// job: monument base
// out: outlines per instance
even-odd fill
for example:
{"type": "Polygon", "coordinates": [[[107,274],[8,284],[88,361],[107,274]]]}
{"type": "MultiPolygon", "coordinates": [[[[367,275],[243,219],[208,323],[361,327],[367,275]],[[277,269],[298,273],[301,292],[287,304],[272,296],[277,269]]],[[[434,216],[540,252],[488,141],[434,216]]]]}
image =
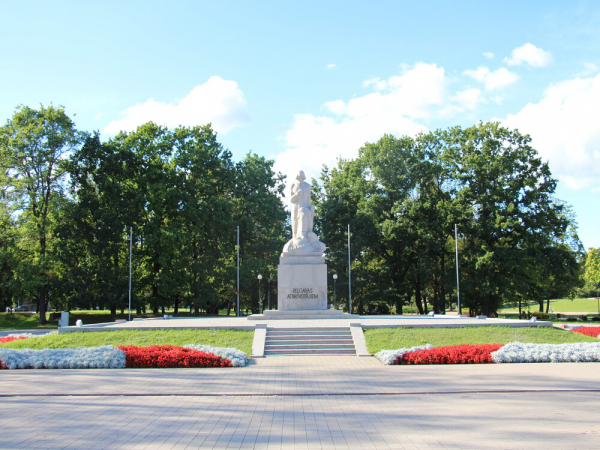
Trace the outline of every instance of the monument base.
{"type": "Polygon", "coordinates": [[[327,297],[327,266],[324,262],[323,258],[319,258],[321,261],[308,257],[307,259],[282,257],[278,266],[278,311],[312,310],[328,310],[327,297]]]}
{"type": "Polygon", "coordinates": [[[254,314],[247,317],[248,320],[307,320],[305,319],[314,320],[323,319],[327,320],[334,319],[358,319],[360,315],[352,314],[346,314],[341,310],[327,309],[329,310],[267,310],[263,311],[263,314],[254,314]]]}

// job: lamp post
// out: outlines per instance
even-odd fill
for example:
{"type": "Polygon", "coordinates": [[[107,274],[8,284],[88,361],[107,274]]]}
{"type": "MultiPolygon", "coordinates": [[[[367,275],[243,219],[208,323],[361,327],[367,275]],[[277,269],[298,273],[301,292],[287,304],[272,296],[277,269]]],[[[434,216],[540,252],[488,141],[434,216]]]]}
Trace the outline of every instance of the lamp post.
{"type": "Polygon", "coordinates": [[[262,278],[262,275],[260,274],[258,274],[257,279],[258,277],[259,286],[258,284],[258,289],[259,307],[259,315],[261,312],[262,308],[262,304],[260,292],[260,286],[262,278]]]}
{"type": "Polygon", "coordinates": [[[334,286],[334,301],[333,305],[334,305],[333,309],[336,309],[337,304],[336,297],[336,282],[338,278],[338,276],[337,274],[333,274],[334,286]]]}

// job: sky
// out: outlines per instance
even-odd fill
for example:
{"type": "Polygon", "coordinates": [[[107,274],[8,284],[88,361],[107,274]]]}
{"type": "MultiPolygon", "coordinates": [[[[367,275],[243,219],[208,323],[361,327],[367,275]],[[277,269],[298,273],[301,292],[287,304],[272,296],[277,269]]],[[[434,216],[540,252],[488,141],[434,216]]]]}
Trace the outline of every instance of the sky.
{"type": "Polygon", "coordinates": [[[275,169],[292,178],[302,168],[309,178],[318,176],[323,165],[334,166],[338,158],[355,158],[363,144],[376,141],[386,133],[400,136],[455,126],[468,127],[480,122],[497,121],[532,137],[532,145],[559,181],[556,196],[572,205],[584,247],[600,247],[600,1],[426,1],[357,0],[288,2],[276,1],[53,1],[0,0],[0,124],[11,118],[17,106],[62,105],[81,131],[99,130],[105,141],[122,130],[129,131],[150,120],[170,127],[212,124],[220,142],[239,162],[249,151],[275,160],[275,169]]]}

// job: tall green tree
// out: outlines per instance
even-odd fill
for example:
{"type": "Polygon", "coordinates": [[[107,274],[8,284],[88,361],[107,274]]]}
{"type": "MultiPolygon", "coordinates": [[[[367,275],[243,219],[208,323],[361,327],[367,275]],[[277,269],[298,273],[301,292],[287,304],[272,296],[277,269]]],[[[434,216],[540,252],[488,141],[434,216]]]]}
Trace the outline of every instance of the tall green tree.
{"type": "MultiPolygon", "coordinates": [[[[586,281],[592,284],[596,289],[600,290],[600,249],[596,248],[590,248],[587,255],[585,263],[585,268],[584,277],[586,281]]],[[[596,293],[598,297],[598,291],[596,293]]]]}
{"type": "Polygon", "coordinates": [[[19,217],[21,231],[18,244],[20,264],[17,269],[21,283],[21,295],[30,295],[36,300],[41,324],[46,322],[45,314],[50,292],[51,281],[56,275],[53,266],[54,248],[52,244],[56,224],[53,220],[54,208],[58,205],[63,194],[64,182],[64,163],[66,156],[80,145],[81,135],[62,107],[49,106],[36,109],[25,106],[19,106],[14,115],[0,130],[0,167],[3,185],[11,208],[19,217]]]}

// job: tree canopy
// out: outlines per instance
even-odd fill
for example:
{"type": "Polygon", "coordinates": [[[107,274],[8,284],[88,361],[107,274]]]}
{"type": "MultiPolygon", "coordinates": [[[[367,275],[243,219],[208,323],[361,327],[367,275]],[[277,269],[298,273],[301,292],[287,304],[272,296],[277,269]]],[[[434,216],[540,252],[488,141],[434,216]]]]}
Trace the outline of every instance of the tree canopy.
{"type": "MultiPolygon", "coordinates": [[[[210,125],[170,129],[151,122],[103,141],[98,133],[79,132],[62,107],[20,108],[0,131],[0,306],[10,306],[15,299],[31,300],[42,314],[48,305],[63,309],[101,307],[115,312],[128,306],[129,238],[133,235],[133,307],[139,312],[186,307],[198,314],[217,314],[220,309],[235,310],[236,227],[240,226],[241,308],[257,312],[259,305],[259,274],[263,275],[262,298],[275,298],[278,255],[289,236],[289,219],[283,205],[284,177],[273,171],[273,162],[250,152],[237,163],[220,143],[210,125]]],[[[338,273],[337,300],[347,305],[347,224],[351,224],[353,305],[359,313],[384,312],[414,304],[420,313],[443,312],[456,304],[455,245],[459,250],[462,302],[473,314],[494,314],[502,303],[522,298],[536,300],[541,308],[550,297],[572,295],[581,282],[582,248],[577,236],[574,213],[554,195],[557,182],[531,145],[529,137],[494,123],[482,123],[465,129],[457,127],[412,137],[384,135],[378,142],[365,144],[355,160],[339,160],[335,168],[324,167],[319,180],[313,180],[313,191],[318,210],[315,226],[329,249],[326,254],[330,275],[338,273]]],[[[585,278],[599,284],[595,250],[587,256],[585,278]]]]}
{"type": "Polygon", "coordinates": [[[343,232],[347,223],[351,225],[353,256],[352,266],[354,302],[359,313],[407,304],[414,300],[418,311],[426,314],[429,308],[441,313],[455,301],[454,230],[456,225],[459,231],[459,260],[463,305],[478,314],[494,314],[502,303],[521,295],[542,302],[550,295],[569,294],[578,284],[579,271],[577,258],[580,247],[568,207],[553,197],[556,185],[548,167],[529,144],[530,138],[492,123],[481,124],[465,129],[459,127],[420,135],[415,138],[384,136],[378,142],[364,145],[355,161],[340,160],[334,169],[325,168],[315,188],[320,189],[318,225],[330,249],[328,260],[336,271],[348,273],[343,232]]]}

